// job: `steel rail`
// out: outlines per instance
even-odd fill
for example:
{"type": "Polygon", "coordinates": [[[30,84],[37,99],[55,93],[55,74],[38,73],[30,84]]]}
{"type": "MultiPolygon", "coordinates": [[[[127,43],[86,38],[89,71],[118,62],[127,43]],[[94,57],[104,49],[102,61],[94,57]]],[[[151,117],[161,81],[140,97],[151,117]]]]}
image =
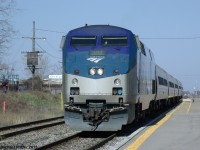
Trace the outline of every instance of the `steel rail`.
{"type": "Polygon", "coordinates": [[[1,134],[0,137],[0,141],[9,137],[15,136],[21,134],[36,130],[37,130],[49,127],[58,125],[63,124],[64,124],[64,121],[58,121],[60,122],[48,123],[50,124],[41,125],[33,127],[20,130],[4,134],[1,134]]]}
{"type": "Polygon", "coordinates": [[[94,150],[101,147],[109,141],[110,141],[115,137],[117,136],[117,133],[115,133],[106,138],[94,145],[89,148],[86,149],[88,150],[94,150]]]}
{"type": "Polygon", "coordinates": [[[72,135],[65,138],[60,139],[60,140],[55,141],[51,143],[49,143],[47,144],[36,148],[35,150],[42,150],[47,149],[52,147],[63,143],[64,142],[68,142],[68,141],[78,137],[82,134],[82,132],[78,132],[78,133],[72,135]]]}
{"type": "Polygon", "coordinates": [[[60,117],[56,117],[45,119],[34,121],[24,123],[12,125],[3,127],[0,128],[0,132],[5,130],[12,129],[20,127],[22,127],[30,125],[34,125],[35,124],[47,122],[55,120],[64,118],[64,116],[58,116],[60,117]]]}

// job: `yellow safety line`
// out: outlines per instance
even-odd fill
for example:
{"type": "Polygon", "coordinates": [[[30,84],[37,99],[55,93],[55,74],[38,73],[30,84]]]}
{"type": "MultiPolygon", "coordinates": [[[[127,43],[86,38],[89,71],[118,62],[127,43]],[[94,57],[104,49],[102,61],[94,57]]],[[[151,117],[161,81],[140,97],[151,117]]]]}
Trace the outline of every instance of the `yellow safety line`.
{"type": "Polygon", "coordinates": [[[173,113],[179,109],[184,103],[184,101],[181,105],[168,114],[156,124],[151,126],[148,130],[147,130],[138,138],[129,146],[124,150],[135,150],[139,148],[146,140],[148,138],[163,124],[171,117],[173,113]]]}
{"type": "Polygon", "coordinates": [[[192,102],[190,102],[190,104],[187,110],[187,113],[189,113],[191,106],[192,102]]]}

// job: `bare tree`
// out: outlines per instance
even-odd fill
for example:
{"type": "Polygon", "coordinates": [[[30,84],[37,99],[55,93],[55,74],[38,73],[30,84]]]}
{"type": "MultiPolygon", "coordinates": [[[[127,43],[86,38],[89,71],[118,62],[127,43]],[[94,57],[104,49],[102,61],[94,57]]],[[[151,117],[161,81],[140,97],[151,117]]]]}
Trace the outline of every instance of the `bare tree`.
{"type": "Polygon", "coordinates": [[[39,59],[39,70],[38,68],[37,73],[41,80],[43,80],[45,76],[49,75],[48,74],[49,65],[48,67],[49,63],[48,56],[44,55],[42,56],[40,56],[39,59]]]}
{"type": "Polygon", "coordinates": [[[0,56],[2,55],[5,49],[7,49],[10,41],[10,39],[12,36],[14,32],[13,28],[11,24],[10,17],[11,14],[14,9],[14,0],[0,0],[0,56]]]}
{"type": "Polygon", "coordinates": [[[56,75],[54,74],[60,75],[58,74],[62,74],[62,68],[60,63],[57,63],[56,65],[56,63],[52,65],[53,64],[49,64],[49,57],[46,55],[42,55],[44,56],[40,56],[39,59],[39,66],[38,64],[39,69],[38,70],[37,68],[36,75],[40,77],[42,81],[45,77],[48,77],[48,75],[52,74],[56,75]]]}
{"type": "Polygon", "coordinates": [[[52,68],[50,72],[50,74],[54,74],[61,75],[62,73],[62,68],[60,63],[58,62],[59,63],[55,64],[49,68],[52,68]]]}

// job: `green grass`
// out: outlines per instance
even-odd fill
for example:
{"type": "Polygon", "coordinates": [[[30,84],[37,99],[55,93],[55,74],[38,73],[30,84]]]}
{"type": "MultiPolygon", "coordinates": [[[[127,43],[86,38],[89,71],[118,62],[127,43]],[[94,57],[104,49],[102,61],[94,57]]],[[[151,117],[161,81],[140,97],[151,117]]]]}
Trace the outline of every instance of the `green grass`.
{"type": "Polygon", "coordinates": [[[12,93],[12,95],[11,96],[19,99],[23,102],[30,106],[32,106],[38,108],[42,108],[46,107],[57,106],[59,104],[60,100],[60,99],[59,95],[53,95],[45,93],[37,92],[28,92],[26,93],[12,93]]]}
{"type": "Polygon", "coordinates": [[[27,91],[23,92],[9,92],[6,94],[0,94],[0,126],[5,126],[20,123],[31,121],[48,118],[59,116],[63,115],[63,110],[61,109],[61,105],[60,94],[56,95],[54,95],[37,91],[27,91]],[[6,112],[3,112],[3,101],[6,101],[6,112]]]}

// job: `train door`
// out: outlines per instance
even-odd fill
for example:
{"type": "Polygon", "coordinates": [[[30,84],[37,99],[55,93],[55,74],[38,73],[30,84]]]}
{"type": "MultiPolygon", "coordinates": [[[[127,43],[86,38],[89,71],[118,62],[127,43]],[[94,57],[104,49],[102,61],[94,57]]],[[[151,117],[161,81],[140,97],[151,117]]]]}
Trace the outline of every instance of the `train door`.
{"type": "Polygon", "coordinates": [[[156,72],[156,68],[154,67],[155,68],[154,75],[154,79],[152,81],[152,94],[155,94],[154,99],[155,100],[156,100],[157,92],[157,81],[156,72]]]}
{"type": "Polygon", "coordinates": [[[140,92],[141,88],[141,53],[139,50],[138,62],[139,66],[138,64],[138,94],[140,94],[141,90],[140,92]]]}

